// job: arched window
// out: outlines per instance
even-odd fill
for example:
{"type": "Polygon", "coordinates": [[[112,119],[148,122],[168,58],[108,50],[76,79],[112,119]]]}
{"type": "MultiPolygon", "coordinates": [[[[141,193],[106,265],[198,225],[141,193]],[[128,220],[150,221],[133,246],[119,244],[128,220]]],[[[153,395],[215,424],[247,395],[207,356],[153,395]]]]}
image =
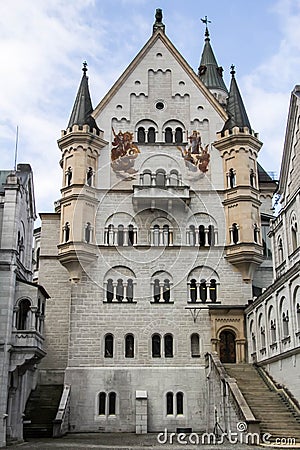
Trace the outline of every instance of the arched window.
{"type": "Polygon", "coordinates": [[[111,415],[115,415],[116,413],[116,393],[114,392],[110,392],[108,395],[108,414],[111,415]]]}
{"type": "Polygon", "coordinates": [[[19,303],[19,308],[17,313],[16,322],[16,328],[19,330],[28,330],[30,327],[30,322],[29,324],[30,318],[30,310],[31,304],[29,300],[27,299],[22,299],[19,303]]]}
{"type": "Polygon", "coordinates": [[[152,337],[152,357],[161,357],[161,339],[160,335],[156,334],[155,333],[152,337]]]}
{"type": "Polygon", "coordinates": [[[145,129],[142,127],[140,127],[139,126],[137,135],[138,139],[138,143],[145,143],[145,129]]]}
{"type": "Polygon", "coordinates": [[[151,186],[151,172],[146,171],[146,172],[143,173],[143,185],[146,186],[151,186]]]}
{"type": "Polygon", "coordinates": [[[106,413],[106,393],[104,392],[100,392],[98,397],[99,407],[99,415],[105,415],[106,413]]]}
{"type": "Polygon", "coordinates": [[[155,143],[156,139],[156,135],[155,128],[151,127],[148,130],[148,143],[155,143]]]}
{"type": "Polygon", "coordinates": [[[209,225],[208,228],[208,245],[210,246],[214,246],[215,244],[215,238],[214,229],[214,225],[209,225]]]}
{"type": "Polygon", "coordinates": [[[166,407],[167,415],[172,415],[174,414],[173,403],[173,394],[172,392],[168,392],[166,395],[166,407]]]}
{"type": "Polygon", "coordinates": [[[165,246],[169,246],[170,242],[170,236],[169,227],[168,225],[164,225],[163,228],[163,243],[165,246]]]}
{"type": "Polygon", "coordinates": [[[256,187],[255,178],[255,174],[253,169],[250,169],[250,183],[251,187],[256,187]]]}
{"type": "Polygon", "coordinates": [[[195,278],[190,281],[190,298],[191,302],[196,302],[197,300],[197,286],[195,278]]]}
{"type": "Polygon", "coordinates": [[[189,242],[190,246],[195,246],[196,244],[196,234],[195,227],[194,225],[190,225],[189,228],[189,242]]]}
{"type": "Polygon", "coordinates": [[[108,279],[107,281],[107,285],[106,296],[107,302],[112,302],[114,294],[113,289],[114,291],[113,285],[113,281],[112,279],[108,279]]]}
{"type": "Polygon", "coordinates": [[[171,128],[169,127],[168,126],[165,130],[165,142],[168,143],[172,143],[173,141],[173,133],[171,128]]]}
{"type": "Polygon", "coordinates": [[[239,241],[239,234],[238,227],[236,223],[233,223],[232,226],[232,240],[234,244],[237,244],[239,241]]]}
{"type": "Polygon", "coordinates": [[[126,298],[128,302],[133,302],[133,281],[132,279],[128,279],[127,282],[127,289],[126,298]]]}
{"type": "Polygon", "coordinates": [[[231,188],[235,187],[236,183],[236,178],[234,169],[231,168],[228,173],[228,176],[229,186],[227,186],[231,188]]]}
{"type": "Polygon", "coordinates": [[[179,179],[178,172],[176,170],[172,170],[170,173],[170,186],[178,186],[179,184],[179,179]]]}
{"type": "Polygon", "coordinates": [[[300,303],[297,303],[296,306],[296,314],[297,326],[297,330],[300,331],[300,303]]]}
{"type": "Polygon", "coordinates": [[[278,257],[279,263],[280,265],[283,261],[283,246],[282,239],[283,238],[279,237],[278,242],[278,257]]]}
{"type": "Polygon", "coordinates": [[[128,358],[134,358],[134,336],[131,334],[127,334],[125,338],[125,357],[128,358]]]}
{"type": "Polygon", "coordinates": [[[194,357],[200,357],[200,349],[199,340],[199,336],[197,333],[193,333],[191,336],[191,356],[194,357]]]}
{"type": "Polygon", "coordinates": [[[217,298],[217,287],[215,278],[210,280],[209,293],[210,299],[212,302],[216,302],[217,298]]]}
{"type": "Polygon", "coordinates": [[[289,336],[289,320],[288,311],[282,313],[282,322],[283,336],[284,338],[289,336]]]}
{"type": "Polygon", "coordinates": [[[160,240],[160,229],[159,225],[154,225],[153,230],[153,245],[155,246],[159,246],[160,240]]]}
{"type": "Polygon", "coordinates": [[[69,186],[71,185],[72,181],[72,168],[70,167],[68,167],[66,174],[66,185],[69,186]]]}
{"type": "Polygon", "coordinates": [[[262,325],[260,328],[260,336],[261,344],[261,348],[265,348],[266,346],[265,330],[265,329],[262,325]]]}
{"type": "Polygon", "coordinates": [[[112,358],[113,356],[113,355],[114,338],[112,334],[107,334],[105,337],[105,342],[104,357],[107,358],[112,358]]]}
{"type": "Polygon", "coordinates": [[[297,220],[295,214],[293,214],[291,218],[291,228],[292,246],[292,250],[293,252],[297,249],[298,245],[298,229],[297,220]]]}
{"type": "Polygon", "coordinates": [[[255,243],[259,243],[259,229],[257,225],[258,224],[254,224],[254,241],[255,243]]]}
{"type": "Polygon", "coordinates": [[[88,222],[85,228],[85,241],[88,243],[90,243],[91,239],[91,233],[92,229],[91,228],[91,224],[88,222]]]}
{"type": "Polygon", "coordinates": [[[202,302],[206,302],[207,298],[207,289],[206,282],[203,278],[200,283],[200,298],[202,302]]]}
{"type": "Polygon", "coordinates": [[[182,415],[183,413],[183,393],[181,392],[177,392],[176,395],[176,414],[178,415],[182,415]]]}
{"type": "Polygon", "coordinates": [[[133,225],[129,225],[128,228],[128,246],[132,246],[134,243],[134,227],[133,225]]]}
{"type": "Polygon", "coordinates": [[[271,320],[270,325],[271,341],[272,344],[276,342],[276,324],[275,319],[273,320],[271,320]]]}
{"type": "Polygon", "coordinates": [[[200,225],[199,228],[199,246],[201,247],[205,246],[205,229],[203,225],[200,225]]]}
{"type": "Polygon", "coordinates": [[[124,244],[124,227],[123,225],[119,225],[118,227],[117,238],[118,246],[123,246],[124,244]]]}
{"type": "Polygon", "coordinates": [[[118,302],[122,302],[124,298],[124,287],[122,278],[117,280],[116,293],[116,298],[118,302]]]}
{"type": "Polygon", "coordinates": [[[164,337],[164,349],[165,357],[173,357],[173,336],[169,334],[166,334],[164,337]]]}
{"type": "Polygon", "coordinates": [[[64,242],[68,242],[70,239],[70,226],[69,222],[66,222],[64,228],[64,242]]]}
{"type": "Polygon", "coordinates": [[[40,247],[38,247],[36,251],[36,270],[39,270],[40,260],[40,247]]]}
{"type": "Polygon", "coordinates": [[[114,245],[114,226],[115,225],[112,224],[108,225],[107,232],[107,244],[110,245],[114,245]]]}
{"type": "Polygon", "coordinates": [[[170,300],[170,281],[167,279],[164,280],[163,293],[163,299],[165,302],[169,302],[170,300]]]}
{"type": "Polygon", "coordinates": [[[154,282],[154,302],[159,302],[160,298],[161,294],[160,296],[160,283],[158,279],[155,279],[154,282]]]}
{"type": "Polygon", "coordinates": [[[156,173],[156,186],[160,187],[164,187],[165,185],[165,172],[162,170],[158,170],[156,173]]]}
{"type": "Polygon", "coordinates": [[[182,143],[183,141],[183,133],[182,128],[178,127],[175,130],[175,143],[182,143]]]}
{"type": "Polygon", "coordinates": [[[89,167],[87,173],[87,182],[88,186],[92,186],[93,182],[93,176],[94,172],[92,168],[93,167],[89,167]]]}

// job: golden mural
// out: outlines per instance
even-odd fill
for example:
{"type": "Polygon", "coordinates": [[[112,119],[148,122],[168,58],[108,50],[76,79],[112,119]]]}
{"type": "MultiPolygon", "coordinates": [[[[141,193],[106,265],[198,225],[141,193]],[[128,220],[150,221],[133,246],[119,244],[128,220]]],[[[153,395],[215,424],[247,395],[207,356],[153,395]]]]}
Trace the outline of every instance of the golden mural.
{"type": "Polygon", "coordinates": [[[208,167],[210,159],[210,155],[208,152],[209,144],[203,148],[201,142],[201,137],[198,131],[194,130],[189,137],[189,145],[185,148],[177,147],[180,151],[187,167],[189,171],[194,172],[200,173],[204,173],[208,171],[208,167]]]}
{"type": "Polygon", "coordinates": [[[139,148],[133,143],[133,133],[127,131],[125,132],[119,131],[117,135],[116,131],[112,128],[114,139],[112,143],[111,156],[111,165],[112,169],[118,177],[126,179],[133,179],[137,171],[134,167],[135,160],[140,152],[139,148]]]}

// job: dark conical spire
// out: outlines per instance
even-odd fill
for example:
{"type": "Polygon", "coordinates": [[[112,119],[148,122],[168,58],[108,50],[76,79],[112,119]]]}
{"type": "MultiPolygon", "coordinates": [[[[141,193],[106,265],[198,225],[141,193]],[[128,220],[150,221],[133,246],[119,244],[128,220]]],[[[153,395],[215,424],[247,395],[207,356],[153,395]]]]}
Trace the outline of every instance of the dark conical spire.
{"type": "Polygon", "coordinates": [[[74,104],[72,112],[68,124],[68,128],[70,128],[74,125],[78,125],[80,126],[84,125],[88,125],[92,128],[98,128],[95,121],[91,116],[93,110],[88,84],[88,78],[86,74],[87,70],[87,63],[84,61],[82,70],[83,74],[81,81],[74,104]]]}
{"type": "Polygon", "coordinates": [[[223,128],[223,131],[232,129],[233,127],[237,127],[242,128],[247,127],[251,133],[251,127],[246,111],[237,83],[235,77],[235,69],[233,65],[231,67],[231,72],[232,77],[231,81],[229,94],[227,102],[227,112],[230,118],[226,122],[223,128]]]}
{"type": "Polygon", "coordinates": [[[210,42],[209,32],[207,24],[210,22],[205,15],[205,19],[201,19],[202,22],[206,24],[205,37],[205,42],[204,47],[201,58],[200,65],[198,69],[198,75],[202,82],[210,89],[220,89],[226,92],[228,92],[222,76],[223,71],[222,67],[219,67],[212,49],[210,42]]]}

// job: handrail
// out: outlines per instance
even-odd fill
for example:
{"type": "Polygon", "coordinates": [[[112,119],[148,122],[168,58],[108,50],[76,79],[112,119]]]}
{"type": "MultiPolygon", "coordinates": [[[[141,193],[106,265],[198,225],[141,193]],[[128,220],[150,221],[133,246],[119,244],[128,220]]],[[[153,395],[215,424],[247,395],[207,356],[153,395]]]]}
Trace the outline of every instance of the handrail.
{"type": "Polygon", "coordinates": [[[284,396],[285,400],[289,403],[289,405],[299,417],[300,415],[300,407],[297,401],[287,389],[282,385],[274,381],[270,374],[261,366],[256,366],[256,368],[259,374],[263,379],[270,389],[276,392],[280,395],[284,396]]]}
{"type": "Polygon", "coordinates": [[[227,373],[216,352],[208,353],[205,356],[210,359],[211,363],[214,367],[218,375],[220,380],[224,382],[234,401],[234,402],[238,409],[240,415],[240,419],[244,421],[246,424],[251,425],[248,429],[250,432],[250,429],[259,429],[260,420],[256,419],[252,411],[245,398],[240,390],[236,381],[234,378],[229,377],[227,373]]]}
{"type": "Polygon", "coordinates": [[[53,437],[58,437],[64,435],[68,430],[70,397],[71,386],[66,384],[65,384],[56,416],[53,422],[53,437]]]}

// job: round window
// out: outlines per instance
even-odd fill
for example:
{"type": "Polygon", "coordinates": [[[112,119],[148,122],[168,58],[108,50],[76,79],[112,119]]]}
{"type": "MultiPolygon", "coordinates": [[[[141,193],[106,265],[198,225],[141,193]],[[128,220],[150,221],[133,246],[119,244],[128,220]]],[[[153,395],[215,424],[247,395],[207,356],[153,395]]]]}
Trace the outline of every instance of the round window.
{"type": "Polygon", "coordinates": [[[164,109],[164,103],[160,101],[156,103],[156,109],[160,110],[164,109]]]}

